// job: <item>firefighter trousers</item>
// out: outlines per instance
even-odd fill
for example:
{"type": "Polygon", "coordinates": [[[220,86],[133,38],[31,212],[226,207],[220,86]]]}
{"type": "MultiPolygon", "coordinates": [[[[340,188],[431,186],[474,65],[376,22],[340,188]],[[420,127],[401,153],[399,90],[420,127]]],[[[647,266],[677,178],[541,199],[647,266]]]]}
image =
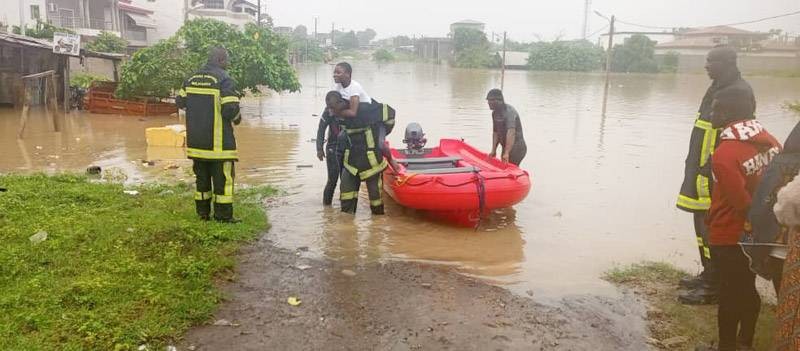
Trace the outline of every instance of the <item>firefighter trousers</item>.
{"type": "Polygon", "coordinates": [[[193,160],[193,170],[196,176],[196,184],[195,201],[197,214],[202,217],[209,218],[211,214],[211,204],[214,203],[214,219],[221,220],[229,220],[233,218],[233,193],[235,172],[234,161],[230,160],[220,161],[193,160]]]}
{"type": "MultiPolygon", "coordinates": [[[[354,175],[345,169],[341,172],[340,187],[341,211],[347,213],[356,214],[359,189],[362,181],[358,175],[354,175]]],[[[382,199],[383,184],[382,175],[382,171],[365,180],[368,192],[372,214],[377,215],[384,215],[384,205],[382,199]]]]}

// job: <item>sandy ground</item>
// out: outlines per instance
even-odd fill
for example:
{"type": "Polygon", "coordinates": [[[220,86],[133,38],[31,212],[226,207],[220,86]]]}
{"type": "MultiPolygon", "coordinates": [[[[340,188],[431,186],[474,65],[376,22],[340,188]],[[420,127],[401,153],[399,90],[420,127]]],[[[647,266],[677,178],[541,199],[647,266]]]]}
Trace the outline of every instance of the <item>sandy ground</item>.
{"type": "Polygon", "coordinates": [[[196,327],[188,333],[179,349],[211,350],[648,350],[644,307],[631,296],[615,299],[586,296],[569,297],[552,307],[537,303],[530,297],[515,296],[506,290],[454,272],[445,267],[405,262],[376,263],[354,267],[303,257],[303,251],[293,252],[278,248],[266,238],[242,251],[236,280],[224,286],[227,298],[208,325],[196,327]],[[302,303],[293,307],[286,300],[296,296],[302,303]]]}

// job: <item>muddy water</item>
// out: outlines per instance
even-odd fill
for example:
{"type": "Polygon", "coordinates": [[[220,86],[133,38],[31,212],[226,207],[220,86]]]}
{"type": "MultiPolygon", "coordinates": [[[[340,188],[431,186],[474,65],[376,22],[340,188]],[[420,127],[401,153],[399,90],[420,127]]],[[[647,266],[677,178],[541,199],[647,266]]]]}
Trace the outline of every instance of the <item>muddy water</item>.
{"type": "MultiPolygon", "coordinates": [[[[389,202],[386,217],[372,218],[363,200],[355,218],[321,206],[321,193],[326,173],[324,163],[316,161],[313,141],[323,98],[330,85],[331,66],[321,65],[298,67],[304,92],[244,99],[245,122],[237,131],[241,156],[237,171],[238,181],[251,184],[275,183],[287,192],[270,210],[273,227],[269,236],[280,245],[291,249],[307,247],[309,255],[356,264],[377,260],[412,260],[451,265],[463,273],[488,279],[519,293],[531,292],[544,299],[587,293],[613,296],[615,289],[598,278],[608,267],[644,260],[665,260],[689,269],[696,269],[697,254],[689,215],[674,208],[674,202],[682,177],[682,165],[697,105],[709,82],[701,75],[657,76],[624,74],[613,79],[607,117],[601,117],[602,75],[519,72],[507,72],[505,83],[506,100],[520,112],[530,153],[521,166],[533,173],[533,188],[528,198],[514,208],[494,212],[478,230],[458,229],[426,220],[420,215],[389,202]]],[[[23,141],[14,141],[18,125],[16,112],[0,109],[0,171],[83,169],[90,164],[119,169],[132,182],[158,178],[191,180],[181,151],[146,147],[143,128],[178,122],[174,117],[146,118],[73,114],[64,119],[64,132],[54,134],[41,111],[35,112],[23,141]],[[142,165],[141,160],[160,160],[153,166],[142,165]]],[[[398,129],[388,140],[397,145],[402,139],[402,130],[408,122],[420,122],[431,141],[444,137],[460,137],[482,149],[490,147],[490,115],[484,99],[487,90],[500,85],[498,72],[461,70],[434,65],[357,63],[355,77],[376,99],[390,103],[398,109],[398,129]]],[[[759,101],[759,119],[782,140],[798,119],[779,107],[784,101],[800,98],[800,79],[750,77],[759,101]]]]}

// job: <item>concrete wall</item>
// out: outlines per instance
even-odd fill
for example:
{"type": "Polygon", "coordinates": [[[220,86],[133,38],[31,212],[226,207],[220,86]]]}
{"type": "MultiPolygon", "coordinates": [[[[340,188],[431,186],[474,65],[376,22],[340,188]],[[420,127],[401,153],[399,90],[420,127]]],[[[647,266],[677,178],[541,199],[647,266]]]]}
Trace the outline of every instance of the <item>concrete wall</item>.
{"type": "MultiPolygon", "coordinates": [[[[112,60],[92,57],[85,57],[82,65],[78,57],[71,57],[69,61],[70,63],[70,74],[72,75],[84,73],[88,73],[94,75],[98,75],[104,77],[109,80],[114,81],[114,66],[112,60]]],[[[118,70],[122,64],[118,63],[118,70]]]]}
{"type": "MultiPolygon", "coordinates": [[[[755,54],[739,53],[738,63],[740,70],[744,73],[760,73],[782,71],[800,71],[800,56],[782,55],[784,56],[770,56],[763,54],[755,54]]],[[[683,54],[679,56],[678,72],[683,73],[696,73],[703,72],[705,64],[707,51],[689,55],[683,54]]]]}
{"type": "Polygon", "coordinates": [[[156,43],[160,40],[170,38],[182,26],[183,22],[184,0],[153,1],[143,0],[132,0],[132,5],[152,11],[154,12],[150,16],[158,26],[154,29],[147,30],[147,42],[151,45],[156,43]]]}

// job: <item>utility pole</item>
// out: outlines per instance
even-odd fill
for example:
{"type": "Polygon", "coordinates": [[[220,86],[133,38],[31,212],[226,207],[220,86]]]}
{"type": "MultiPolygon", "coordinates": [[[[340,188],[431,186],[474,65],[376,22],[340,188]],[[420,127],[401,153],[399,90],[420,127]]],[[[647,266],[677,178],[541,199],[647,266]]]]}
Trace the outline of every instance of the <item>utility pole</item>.
{"type": "Polygon", "coordinates": [[[610,21],[608,45],[607,49],[606,62],[605,82],[604,89],[603,105],[602,110],[602,115],[605,116],[606,115],[608,95],[610,82],[610,77],[611,65],[613,57],[612,53],[613,45],[613,40],[615,29],[615,17],[616,16],[612,15],[610,21]]]}
{"type": "Polygon", "coordinates": [[[258,6],[257,13],[257,24],[260,28],[261,24],[262,12],[261,0],[257,0],[257,8],[258,6]]]}
{"type": "Polygon", "coordinates": [[[188,21],[189,11],[189,0],[184,0],[184,23],[188,21]]]}
{"type": "Polygon", "coordinates": [[[504,88],[505,69],[506,65],[506,46],[507,32],[503,32],[503,51],[502,55],[501,72],[501,92],[504,88]]]}
{"type": "Polygon", "coordinates": [[[588,24],[589,20],[589,14],[591,6],[591,0],[585,0],[584,17],[583,26],[582,37],[584,40],[587,39],[588,35],[589,28],[588,24]]]}
{"type": "Polygon", "coordinates": [[[332,47],[335,46],[335,23],[332,22],[331,27],[331,45],[332,47]]]}
{"type": "Polygon", "coordinates": [[[24,9],[25,7],[25,1],[23,0],[19,0],[19,7],[20,27],[20,34],[24,36],[26,35],[25,32],[26,32],[25,27],[26,29],[25,17],[25,13],[24,9]]]}
{"type": "Polygon", "coordinates": [[[318,31],[317,33],[318,25],[318,17],[314,17],[314,38],[315,42],[318,41],[318,31]]]}

